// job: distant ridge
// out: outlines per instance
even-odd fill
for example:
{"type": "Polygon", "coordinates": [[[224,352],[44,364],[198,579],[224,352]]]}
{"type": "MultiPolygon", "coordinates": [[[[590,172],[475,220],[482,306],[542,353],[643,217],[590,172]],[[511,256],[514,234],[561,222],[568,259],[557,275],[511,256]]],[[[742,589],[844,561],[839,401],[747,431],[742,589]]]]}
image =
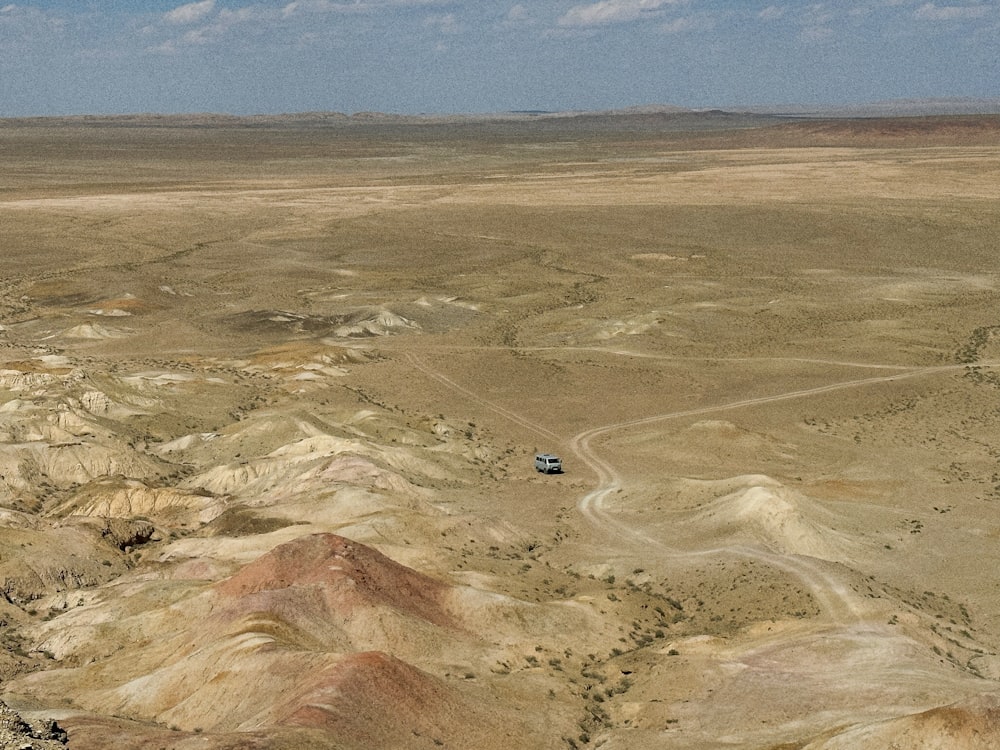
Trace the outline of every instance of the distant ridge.
{"type": "Polygon", "coordinates": [[[906,99],[885,100],[867,103],[836,105],[749,105],[731,108],[738,111],[762,114],[828,118],[855,117],[912,117],[942,115],[985,115],[1000,114],[1000,98],[956,98],[906,99]]]}
{"type": "Polygon", "coordinates": [[[778,119],[773,115],[748,112],[729,112],[717,109],[699,111],[667,105],[648,105],[615,110],[569,111],[551,112],[539,110],[489,113],[437,114],[398,114],[366,111],[351,113],[313,111],[281,114],[235,115],[219,113],[162,114],[154,113],[56,116],[0,119],[0,122],[48,125],[100,125],[114,127],[261,127],[291,125],[322,127],[329,126],[471,126],[493,124],[504,125],[533,124],[538,127],[558,127],[567,124],[606,128],[613,124],[625,127],[647,125],[656,122],[673,128],[696,126],[727,127],[756,125],[778,119]]]}
{"type": "Polygon", "coordinates": [[[751,127],[784,119],[906,118],[910,117],[1000,115],[1000,99],[956,98],[888,100],[857,104],[828,105],[778,104],[732,106],[723,108],[689,108],[667,104],[650,104],[600,110],[551,110],[534,109],[497,112],[440,114],[431,113],[403,114],[369,111],[349,113],[333,111],[309,111],[267,114],[236,115],[225,113],[158,113],[98,114],[0,118],[0,123],[67,124],[80,124],[128,127],[171,127],[214,126],[247,127],[280,125],[335,126],[471,125],[491,123],[548,123],[555,125],[565,122],[601,124],[650,123],[655,121],[675,127],[697,125],[696,129],[721,126],[751,127]]]}

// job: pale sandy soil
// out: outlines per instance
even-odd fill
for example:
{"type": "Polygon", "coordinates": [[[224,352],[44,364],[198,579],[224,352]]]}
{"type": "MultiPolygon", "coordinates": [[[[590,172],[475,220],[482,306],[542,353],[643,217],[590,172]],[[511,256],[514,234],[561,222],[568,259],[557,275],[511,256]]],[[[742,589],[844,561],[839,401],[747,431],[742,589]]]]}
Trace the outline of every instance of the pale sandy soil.
{"type": "Polygon", "coordinates": [[[726,130],[502,126],[378,126],[5,123],[0,140],[0,643],[0,698],[27,719],[56,719],[75,748],[805,748],[1000,747],[1000,617],[997,419],[1000,415],[999,272],[1000,127],[994,117],[931,120],[804,123],[726,130]],[[536,450],[561,454],[567,473],[542,477],[531,466],[536,450]]]}

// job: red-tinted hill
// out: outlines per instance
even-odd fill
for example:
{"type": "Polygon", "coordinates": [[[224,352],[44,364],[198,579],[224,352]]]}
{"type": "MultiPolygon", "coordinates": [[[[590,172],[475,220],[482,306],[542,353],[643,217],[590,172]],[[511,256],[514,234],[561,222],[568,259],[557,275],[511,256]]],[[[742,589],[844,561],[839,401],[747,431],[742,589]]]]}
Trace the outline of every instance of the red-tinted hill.
{"type": "Polygon", "coordinates": [[[317,587],[322,588],[329,603],[342,609],[363,606],[386,606],[443,627],[454,626],[454,622],[441,605],[449,586],[397,563],[372,548],[333,534],[319,534],[304,537],[278,547],[242,569],[235,575],[217,586],[218,594],[233,599],[244,599],[259,594],[317,587]]]}

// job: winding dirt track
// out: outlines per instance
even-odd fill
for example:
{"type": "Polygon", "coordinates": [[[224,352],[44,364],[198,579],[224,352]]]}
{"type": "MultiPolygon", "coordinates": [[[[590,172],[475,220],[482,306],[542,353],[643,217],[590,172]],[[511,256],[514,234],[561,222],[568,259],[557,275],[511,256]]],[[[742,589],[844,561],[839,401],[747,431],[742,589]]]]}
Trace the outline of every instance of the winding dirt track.
{"type": "MultiPolygon", "coordinates": [[[[853,594],[845,584],[821,568],[822,562],[803,556],[780,555],[762,548],[743,545],[699,550],[695,552],[682,552],[665,544],[661,539],[648,535],[638,528],[624,523],[607,511],[606,500],[623,487],[620,477],[611,465],[596,454],[591,445],[592,439],[612,431],[658,420],[649,418],[596,428],[577,435],[570,442],[574,454],[598,475],[598,487],[583,496],[577,504],[581,514],[598,527],[640,544],[647,550],[655,550],[658,555],[674,558],[711,557],[723,554],[761,562],[795,576],[808,588],[828,618],[836,625],[847,625],[862,619],[863,610],[860,598],[853,594]]],[[[661,415],[659,419],[711,412],[736,406],[700,409],[690,412],[661,415]]],[[[766,401],[776,400],[767,396],[766,401]]],[[[756,402],[751,400],[744,405],[756,402]]]]}
{"type": "Polygon", "coordinates": [[[471,390],[459,384],[442,373],[431,368],[410,351],[405,355],[408,362],[429,377],[439,382],[447,388],[462,395],[466,398],[484,406],[491,411],[528,430],[556,443],[562,443],[564,439],[542,425],[532,421],[521,415],[498,404],[483,398],[471,390]]]}
{"type": "Polygon", "coordinates": [[[807,586],[827,617],[836,625],[848,625],[862,620],[867,609],[861,599],[824,567],[823,561],[800,555],[781,555],[762,548],[742,545],[700,550],[696,552],[682,552],[668,546],[664,542],[618,520],[607,509],[607,500],[622,487],[621,479],[613,467],[598,455],[592,446],[594,440],[611,432],[668,420],[710,414],[826,393],[949,371],[964,369],[967,365],[947,365],[910,369],[889,375],[857,379],[710,406],[672,412],[596,427],[578,434],[570,440],[570,448],[583,464],[589,467],[598,476],[598,486],[580,499],[577,506],[582,515],[598,526],[671,557],[715,556],[722,554],[758,561],[796,576],[807,586]]]}
{"type": "MultiPolygon", "coordinates": [[[[862,599],[825,567],[825,562],[807,556],[779,554],[761,547],[738,545],[689,552],[670,547],[661,540],[616,518],[607,508],[607,500],[623,487],[621,477],[612,465],[598,454],[592,443],[609,433],[669,420],[711,414],[883,383],[965,369],[967,363],[917,368],[902,368],[897,365],[879,365],[852,363],[837,363],[859,367],[897,370],[894,374],[841,381],[825,385],[697,408],[664,413],[591,428],[572,437],[567,444],[574,455],[597,476],[597,486],[578,501],[577,506],[581,514],[599,529],[618,535],[632,546],[637,543],[661,556],[679,558],[727,555],[758,561],[794,575],[808,588],[830,622],[836,626],[847,626],[863,620],[868,610],[862,599]]],[[[564,441],[551,430],[501,405],[486,399],[429,366],[409,351],[405,357],[414,367],[451,390],[528,430],[559,443],[564,441]]],[[[623,351],[610,352],[626,356],[643,356],[623,351]]],[[[976,366],[994,367],[998,364],[982,362],[976,366]]]]}

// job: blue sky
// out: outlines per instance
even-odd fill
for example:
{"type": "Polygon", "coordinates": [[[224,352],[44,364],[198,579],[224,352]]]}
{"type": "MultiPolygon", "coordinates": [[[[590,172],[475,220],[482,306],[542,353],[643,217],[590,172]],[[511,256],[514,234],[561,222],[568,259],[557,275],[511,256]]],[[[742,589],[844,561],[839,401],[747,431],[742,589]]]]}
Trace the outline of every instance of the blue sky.
{"type": "Polygon", "coordinates": [[[219,112],[241,114],[311,111],[425,113],[491,112],[518,110],[608,109],[647,104],[671,104],[696,108],[762,104],[845,104],[897,99],[1000,96],[1000,0],[841,0],[837,2],[686,0],[329,0],[200,0],[193,2],[98,0],[0,0],[0,116],[83,114],[219,112]]]}

